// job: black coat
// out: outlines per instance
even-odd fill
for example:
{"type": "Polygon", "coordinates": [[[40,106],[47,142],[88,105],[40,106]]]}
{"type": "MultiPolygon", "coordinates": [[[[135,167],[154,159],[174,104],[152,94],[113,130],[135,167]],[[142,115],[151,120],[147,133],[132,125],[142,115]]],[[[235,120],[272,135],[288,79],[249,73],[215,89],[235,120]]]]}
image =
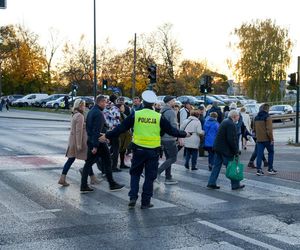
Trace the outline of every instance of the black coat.
{"type": "Polygon", "coordinates": [[[222,154],[228,157],[232,158],[233,156],[238,154],[238,143],[236,127],[234,123],[231,118],[227,118],[222,121],[219,128],[215,139],[213,148],[217,153],[222,154]]]}
{"type": "Polygon", "coordinates": [[[98,105],[95,105],[88,113],[86,121],[86,127],[88,138],[88,145],[92,146],[93,147],[98,147],[100,143],[98,140],[98,139],[100,136],[100,132],[102,132],[105,125],[105,119],[103,114],[102,111],[98,105]]]}

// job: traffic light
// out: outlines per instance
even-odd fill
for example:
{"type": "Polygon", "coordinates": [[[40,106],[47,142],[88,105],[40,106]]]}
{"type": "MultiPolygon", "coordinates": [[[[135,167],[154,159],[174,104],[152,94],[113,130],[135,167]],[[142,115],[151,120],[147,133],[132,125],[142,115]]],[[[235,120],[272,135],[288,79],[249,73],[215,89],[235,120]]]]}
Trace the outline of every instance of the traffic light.
{"type": "Polygon", "coordinates": [[[156,77],[156,70],[157,66],[154,64],[153,64],[149,66],[148,69],[149,74],[148,77],[150,80],[150,84],[155,84],[157,82],[156,77]]]}
{"type": "Polygon", "coordinates": [[[209,93],[212,91],[212,82],[213,78],[209,75],[204,75],[200,80],[200,92],[204,94],[209,93]]]}
{"type": "Polygon", "coordinates": [[[7,4],[6,6],[6,0],[0,0],[0,9],[6,9],[7,4]]]}
{"type": "Polygon", "coordinates": [[[103,79],[102,82],[102,90],[104,91],[108,89],[108,81],[105,79],[103,79]]]}
{"type": "Polygon", "coordinates": [[[78,89],[78,85],[74,83],[72,83],[72,91],[77,91],[78,89]]]}
{"type": "Polygon", "coordinates": [[[287,76],[291,79],[286,82],[291,86],[296,86],[297,84],[297,73],[292,73],[287,76]]]}

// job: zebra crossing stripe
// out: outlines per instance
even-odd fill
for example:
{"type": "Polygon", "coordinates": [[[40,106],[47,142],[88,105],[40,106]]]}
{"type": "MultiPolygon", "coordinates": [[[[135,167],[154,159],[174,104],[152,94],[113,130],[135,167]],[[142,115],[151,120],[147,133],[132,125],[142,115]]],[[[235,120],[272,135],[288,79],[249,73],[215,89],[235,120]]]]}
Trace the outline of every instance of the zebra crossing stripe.
{"type": "Polygon", "coordinates": [[[209,227],[213,229],[232,236],[239,239],[247,242],[254,245],[268,249],[273,250],[280,250],[280,248],[278,248],[260,241],[254,239],[241,234],[235,232],[225,228],[212,223],[204,220],[202,220],[196,221],[201,224],[209,227]]]}

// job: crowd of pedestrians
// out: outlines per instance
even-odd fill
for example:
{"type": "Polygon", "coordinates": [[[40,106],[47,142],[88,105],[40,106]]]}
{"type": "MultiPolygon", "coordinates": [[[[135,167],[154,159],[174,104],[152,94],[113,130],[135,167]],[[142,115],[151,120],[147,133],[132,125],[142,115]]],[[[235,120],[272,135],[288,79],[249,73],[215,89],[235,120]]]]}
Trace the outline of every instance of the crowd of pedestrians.
{"type": "MultiPolygon", "coordinates": [[[[217,181],[222,165],[227,166],[230,161],[237,159],[243,150],[247,150],[247,140],[256,141],[254,152],[249,161],[248,167],[257,169],[257,175],[260,176],[264,174],[261,167],[263,161],[270,175],[278,172],[273,168],[274,148],[274,140],[272,128],[272,121],[268,113],[270,107],[266,104],[262,105],[259,112],[253,122],[243,106],[239,111],[235,103],[221,109],[216,102],[207,107],[201,106],[195,109],[189,101],[184,102],[182,108],[178,105],[174,96],[165,96],[162,103],[158,102],[157,97],[154,92],[148,90],[143,92],[142,96],[133,98],[133,104],[131,108],[126,104],[124,98],[111,95],[108,100],[104,95],[97,96],[94,107],[86,114],[84,101],[77,98],[74,104],[69,141],[66,154],[67,159],[58,183],[64,187],[70,185],[66,179],[68,171],[76,159],[84,160],[85,164],[80,170],[82,176],[80,191],[86,193],[94,191],[93,187],[88,184],[88,176],[90,176],[90,184],[94,185],[100,183],[93,171],[92,166],[96,163],[102,174],[109,184],[110,191],[119,191],[125,186],[116,182],[113,177],[113,173],[128,169],[130,175],[129,208],[135,207],[138,197],[140,177],[144,177],[144,181],[141,199],[141,209],[149,208],[153,206],[150,201],[153,194],[153,184],[155,180],[160,184],[160,176],[164,173],[165,177],[164,184],[169,185],[179,183],[172,177],[172,166],[177,160],[178,151],[183,147],[184,167],[193,171],[197,171],[197,159],[207,151],[208,155],[207,169],[211,172],[206,188],[213,189],[219,189],[217,181]],[[126,165],[126,156],[132,154],[131,166],[126,165]],[[165,158],[159,167],[159,160],[163,153],[165,158]],[[268,152],[268,160],[265,159],[264,152],[266,148],[268,152]],[[256,158],[256,167],[254,163],[256,158]]],[[[231,180],[231,190],[242,189],[246,186],[237,181],[231,180]]]]}

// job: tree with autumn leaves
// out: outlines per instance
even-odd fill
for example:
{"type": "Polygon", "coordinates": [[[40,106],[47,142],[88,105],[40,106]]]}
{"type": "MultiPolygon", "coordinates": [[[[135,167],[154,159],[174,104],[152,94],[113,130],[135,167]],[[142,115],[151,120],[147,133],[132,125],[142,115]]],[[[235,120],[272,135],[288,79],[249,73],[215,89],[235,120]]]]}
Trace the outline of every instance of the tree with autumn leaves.
{"type": "Polygon", "coordinates": [[[234,68],[236,75],[242,82],[243,86],[246,90],[248,95],[255,98],[260,101],[267,101],[277,100],[280,95],[280,81],[286,79],[286,72],[291,60],[291,55],[292,43],[288,34],[288,30],[277,25],[274,21],[268,19],[266,20],[257,20],[250,23],[245,23],[234,30],[234,35],[238,37],[238,41],[232,45],[232,48],[238,51],[239,55],[237,62],[234,64],[234,68]]]}

